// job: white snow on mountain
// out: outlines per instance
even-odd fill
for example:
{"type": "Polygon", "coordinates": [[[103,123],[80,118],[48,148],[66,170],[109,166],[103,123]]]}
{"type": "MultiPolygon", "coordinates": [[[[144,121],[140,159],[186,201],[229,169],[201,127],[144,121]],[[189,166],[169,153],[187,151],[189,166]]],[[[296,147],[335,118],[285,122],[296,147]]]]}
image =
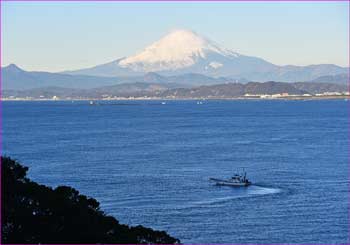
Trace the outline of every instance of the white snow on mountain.
{"type": "Polygon", "coordinates": [[[209,66],[215,69],[217,69],[223,66],[223,64],[215,61],[212,62],[211,63],[210,61],[209,66]]]}
{"type": "MultiPolygon", "coordinates": [[[[229,58],[234,58],[240,56],[238,53],[222,48],[217,44],[199,35],[192,31],[186,30],[175,30],[158,41],[147,47],[142,52],[130,57],[123,59],[119,62],[119,66],[125,68],[129,68],[135,71],[152,72],[166,70],[175,70],[191,66],[196,63],[200,59],[206,59],[209,53],[214,53],[229,58]]],[[[210,66],[215,69],[218,68],[223,65],[217,62],[212,62],[210,66]]]]}
{"type": "Polygon", "coordinates": [[[348,68],[327,64],[304,66],[295,66],[291,65],[283,66],[276,65],[258,57],[240,54],[224,48],[212,41],[199,35],[193,31],[183,30],[175,30],[149,46],[135,55],[119,59],[92,67],[73,71],[65,71],[66,74],[111,77],[123,77],[142,76],[150,72],[154,72],[160,75],[167,76],[174,76],[188,74],[198,74],[213,77],[227,77],[242,78],[254,81],[285,81],[289,82],[313,80],[321,76],[328,76],[348,73],[348,68]]]}

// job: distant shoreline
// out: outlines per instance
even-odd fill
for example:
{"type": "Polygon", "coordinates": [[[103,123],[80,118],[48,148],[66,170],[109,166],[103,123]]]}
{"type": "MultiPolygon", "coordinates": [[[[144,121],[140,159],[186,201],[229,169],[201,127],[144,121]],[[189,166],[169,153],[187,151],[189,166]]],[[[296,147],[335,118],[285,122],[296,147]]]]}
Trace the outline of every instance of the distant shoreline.
{"type": "Polygon", "coordinates": [[[223,98],[219,97],[203,98],[147,98],[143,97],[137,98],[121,98],[111,99],[91,98],[87,98],[79,99],[81,98],[63,99],[35,99],[37,98],[29,99],[19,98],[15,99],[9,98],[1,98],[1,101],[58,101],[160,101],[158,100],[175,101],[191,100],[195,101],[214,100],[267,100],[271,101],[276,100],[332,100],[343,99],[350,100],[350,95],[341,95],[337,96],[290,96],[274,98],[249,97],[241,97],[223,98]]]}

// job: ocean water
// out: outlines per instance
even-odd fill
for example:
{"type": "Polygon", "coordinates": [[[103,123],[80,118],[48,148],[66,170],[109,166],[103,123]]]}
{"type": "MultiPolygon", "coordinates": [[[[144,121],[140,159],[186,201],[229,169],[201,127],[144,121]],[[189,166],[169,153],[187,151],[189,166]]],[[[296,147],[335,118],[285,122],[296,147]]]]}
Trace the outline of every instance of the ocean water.
{"type": "Polygon", "coordinates": [[[348,102],[340,100],[300,101],[284,101],[239,100],[235,101],[205,101],[200,106],[194,101],[167,101],[165,105],[158,101],[132,101],[100,102],[104,105],[90,106],[87,101],[64,102],[60,101],[46,102],[3,102],[3,152],[30,167],[29,177],[36,181],[50,186],[67,185],[77,188],[81,193],[95,198],[100,201],[102,209],[123,223],[134,225],[140,224],[156,229],[165,230],[185,243],[348,243],[349,227],[349,177],[348,173],[349,139],[348,102]],[[246,188],[236,188],[214,185],[207,180],[211,177],[222,178],[230,177],[240,166],[245,168],[253,185],[246,188]]]}

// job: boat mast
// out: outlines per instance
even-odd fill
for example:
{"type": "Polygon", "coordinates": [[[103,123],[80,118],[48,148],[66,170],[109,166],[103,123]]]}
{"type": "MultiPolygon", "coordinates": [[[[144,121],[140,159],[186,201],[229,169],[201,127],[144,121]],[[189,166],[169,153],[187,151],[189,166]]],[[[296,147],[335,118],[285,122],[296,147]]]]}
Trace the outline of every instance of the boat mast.
{"type": "Polygon", "coordinates": [[[246,179],[246,175],[245,168],[243,168],[243,173],[244,175],[243,180],[245,183],[246,179]]]}

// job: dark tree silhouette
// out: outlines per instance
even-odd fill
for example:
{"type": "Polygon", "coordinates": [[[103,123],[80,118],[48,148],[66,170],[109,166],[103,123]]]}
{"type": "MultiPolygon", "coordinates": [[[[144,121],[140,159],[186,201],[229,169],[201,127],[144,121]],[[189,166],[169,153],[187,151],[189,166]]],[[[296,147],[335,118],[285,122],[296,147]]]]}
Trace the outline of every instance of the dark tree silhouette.
{"type": "Polygon", "coordinates": [[[179,243],[180,241],[170,236],[165,231],[156,231],[142,226],[130,227],[119,223],[114,217],[106,215],[99,207],[99,202],[95,199],[80,195],[78,191],[70,187],[64,186],[60,186],[54,189],[43,185],[38,184],[30,180],[26,177],[27,167],[23,167],[17,162],[7,157],[1,157],[1,168],[2,174],[1,178],[2,190],[2,220],[1,243],[91,243],[126,243],[130,244],[141,243],[164,243],[168,244],[179,243]]]}

